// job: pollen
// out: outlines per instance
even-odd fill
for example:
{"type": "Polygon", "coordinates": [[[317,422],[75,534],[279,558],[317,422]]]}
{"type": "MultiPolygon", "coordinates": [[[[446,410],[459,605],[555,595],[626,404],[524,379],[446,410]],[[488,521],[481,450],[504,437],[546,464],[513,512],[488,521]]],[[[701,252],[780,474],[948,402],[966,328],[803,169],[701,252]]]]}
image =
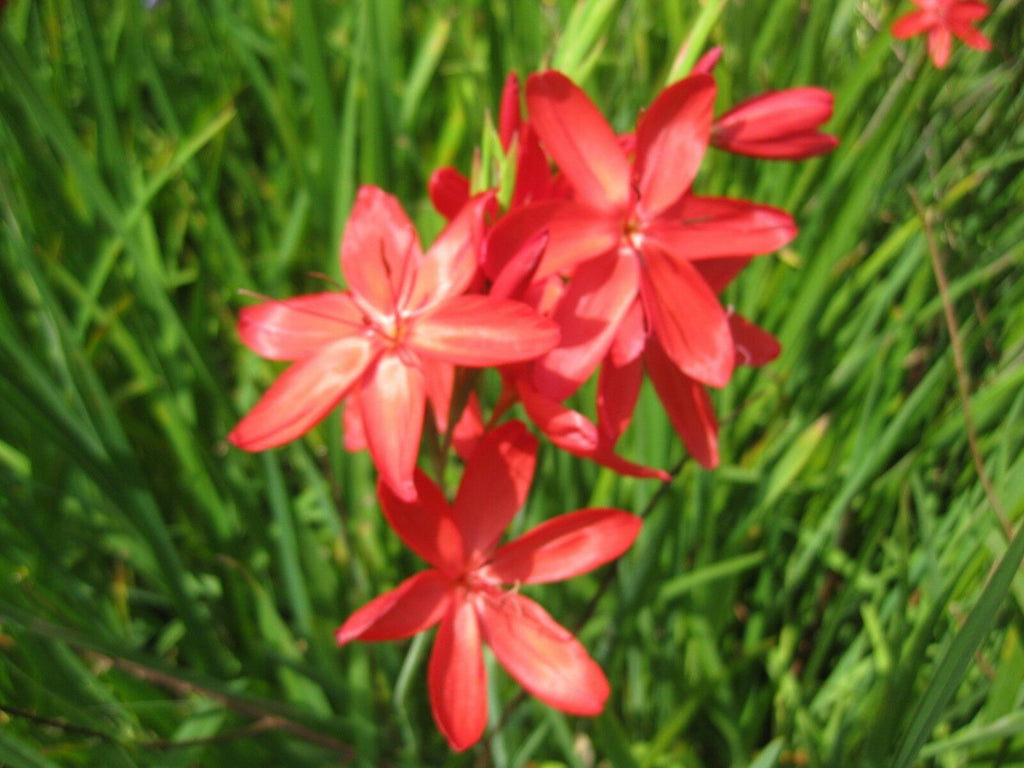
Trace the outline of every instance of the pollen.
{"type": "Polygon", "coordinates": [[[644,237],[642,222],[636,216],[631,216],[625,223],[623,231],[623,245],[626,245],[638,254],[642,253],[644,237]]]}

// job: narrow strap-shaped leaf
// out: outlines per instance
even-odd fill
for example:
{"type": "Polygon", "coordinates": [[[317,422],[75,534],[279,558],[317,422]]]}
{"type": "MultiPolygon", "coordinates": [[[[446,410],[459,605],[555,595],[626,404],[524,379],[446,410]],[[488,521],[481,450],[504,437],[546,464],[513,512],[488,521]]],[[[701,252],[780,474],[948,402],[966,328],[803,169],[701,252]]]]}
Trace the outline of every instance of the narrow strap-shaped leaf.
{"type": "Polygon", "coordinates": [[[922,747],[943,713],[944,709],[961,684],[974,654],[986,637],[1005,598],[1024,557],[1024,523],[1018,528],[999,564],[957,636],[951,642],[939,662],[899,746],[892,768],[908,768],[913,765],[922,747]]]}

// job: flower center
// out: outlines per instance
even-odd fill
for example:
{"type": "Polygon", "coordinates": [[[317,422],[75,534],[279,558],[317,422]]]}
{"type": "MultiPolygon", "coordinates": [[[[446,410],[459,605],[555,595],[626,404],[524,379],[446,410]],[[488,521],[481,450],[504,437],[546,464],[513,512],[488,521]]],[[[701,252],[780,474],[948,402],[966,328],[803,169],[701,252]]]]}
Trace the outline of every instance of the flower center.
{"type": "Polygon", "coordinates": [[[494,595],[499,595],[505,591],[499,581],[480,569],[475,569],[464,573],[460,580],[469,591],[479,593],[494,595]]]}
{"type": "Polygon", "coordinates": [[[642,223],[636,215],[632,214],[627,220],[624,227],[623,235],[624,245],[628,244],[637,254],[642,253],[644,236],[642,223]]]}
{"type": "Polygon", "coordinates": [[[379,316],[372,321],[372,325],[375,331],[384,339],[388,346],[394,348],[400,346],[408,329],[408,325],[400,314],[385,316],[379,316]]]}
{"type": "Polygon", "coordinates": [[[636,198],[631,204],[623,219],[622,234],[618,247],[618,255],[622,258],[633,257],[643,263],[643,256],[645,240],[645,230],[648,223],[640,210],[639,202],[636,198]]]}

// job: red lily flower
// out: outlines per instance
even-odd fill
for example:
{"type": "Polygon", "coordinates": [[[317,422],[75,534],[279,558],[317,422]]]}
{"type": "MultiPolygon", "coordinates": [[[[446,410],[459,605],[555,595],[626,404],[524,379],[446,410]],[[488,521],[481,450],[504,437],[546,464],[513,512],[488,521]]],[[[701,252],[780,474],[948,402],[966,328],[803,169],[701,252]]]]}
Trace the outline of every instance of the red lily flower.
{"type": "Polygon", "coordinates": [[[956,37],[970,47],[982,51],[991,50],[991,42],[971,24],[984,18],[990,13],[989,5],[978,0],[910,0],[920,9],[906,14],[895,21],[892,27],[892,35],[898,39],[904,39],[927,32],[929,54],[936,67],[942,69],[947,65],[951,51],[952,37],[956,37]]]}
{"type": "MultiPolygon", "coordinates": [[[[601,429],[585,416],[537,390],[534,385],[533,361],[505,366],[501,369],[503,383],[502,394],[491,416],[492,424],[516,401],[520,401],[530,419],[554,445],[576,456],[593,461],[620,474],[638,477],[655,478],[665,481],[671,478],[667,472],[628,461],[615,453],[614,444],[618,434],[611,440],[605,439],[609,432],[601,429]]],[[[564,284],[557,275],[541,282],[530,282],[547,243],[546,233],[519,251],[519,257],[494,278],[489,295],[521,300],[533,307],[542,315],[549,316],[564,296],[564,284]]],[[[474,428],[478,430],[478,437],[483,434],[483,423],[466,419],[461,436],[465,445],[472,437],[474,428]]]]}
{"type": "Polygon", "coordinates": [[[339,645],[355,640],[373,641],[406,638],[441,622],[428,666],[428,682],[434,720],[453,749],[462,751],[480,739],[487,722],[486,673],[481,643],[489,645],[499,662],[525,689],[551,706],[573,714],[599,715],[610,690],[605,676],[580,643],[538,604],[518,592],[518,586],[562,580],[591,570],[625,553],[640,532],[640,518],[620,510],[591,508],[560,516],[541,524],[513,542],[496,548],[502,532],[525,501],[533,475],[537,442],[521,422],[508,422],[483,437],[469,461],[454,503],[449,505],[439,489],[421,472],[416,473],[419,501],[411,504],[396,497],[384,483],[378,486],[383,512],[399,537],[432,566],[357,610],[335,633],[339,645]]]}
{"type": "Polygon", "coordinates": [[[396,200],[374,186],[361,188],[342,240],[340,262],[351,291],[308,295],[243,309],[238,331],[244,343],[265,358],[294,361],[228,436],[236,446],[254,451],[278,446],[300,436],[324,418],[348,393],[357,392],[362,430],[374,463],[390,488],[405,500],[416,498],[413,477],[427,398],[438,416],[446,417],[451,397],[452,366],[488,366],[532,359],[558,343],[558,327],[520,302],[475,295],[461,295],[478,271],[473,232],[488,197],[481,196],[449,225],[426,254],[422,253],[416,231],[396,200]]]}
{"type": "Polygon", "coordinates": [[[484,269],[490,275],[499,274],[540,229],[549,231],[547,250],[535,275],[536,281],[572,271],[566,290],[552,316],[562,330],[562,342],[534,364],[534,387],[546,396],[559,401],[576,389],[600,363],[634,299],[640,297],[647,323],[672,361],[684,374],[702,383],[722,387],[730,378],[735,360],[726,312],[694,263],[698,260],[730,255],[764,253],[788,243],[797,232],[790,216],[782,211],[741,200],[692,196],[691,186],[709,142],[715,86],[712,76],[699,72],[664,89],[641,118],[636,131],[635,158],[632,163],[616,135],[586,94],[560,73],[551,71],[529,77],[526,90],[530,121],[573,190],[574,200],[539,203],[515,210],[498,222],[487,239],[484,269]]]}

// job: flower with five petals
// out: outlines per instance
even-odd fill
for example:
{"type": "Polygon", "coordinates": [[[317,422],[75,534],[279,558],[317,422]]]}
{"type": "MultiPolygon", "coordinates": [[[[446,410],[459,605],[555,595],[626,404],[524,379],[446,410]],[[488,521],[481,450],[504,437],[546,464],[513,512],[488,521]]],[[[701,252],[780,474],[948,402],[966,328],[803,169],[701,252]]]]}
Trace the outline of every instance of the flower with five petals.
{"type": "Polygon", "coordinates": [[[339,645],[355,640],[374,641],[406,638],[440,623],[428,666],[428,685],[433,714],[439,728],[454,750],[465,750],[481,737],[487,722],[487,686],[482,647],[485,642],[505,669],[528,691],[551,706],[573,714],[594,716],[601,712],[610,689],[602,671],[570,632],[555,622],[539,604],[519,593],[518,585],[551,582],[581,574],[621,556],[631,545],[640,531],[641,519],[622,510],[591,508],[553,518],[499,548],[500,536],[525,501],[533,475],[537,442],[521,422],[512,421],[485,434],[468,461],[455,501],[450,506],[440,490],[420,471],[415,476],[420,499],[414,503],[405,502],[380,483],[379,494],[384,514],[399,537],[432,566],[358,609],[335,633],[339,645]]]}

